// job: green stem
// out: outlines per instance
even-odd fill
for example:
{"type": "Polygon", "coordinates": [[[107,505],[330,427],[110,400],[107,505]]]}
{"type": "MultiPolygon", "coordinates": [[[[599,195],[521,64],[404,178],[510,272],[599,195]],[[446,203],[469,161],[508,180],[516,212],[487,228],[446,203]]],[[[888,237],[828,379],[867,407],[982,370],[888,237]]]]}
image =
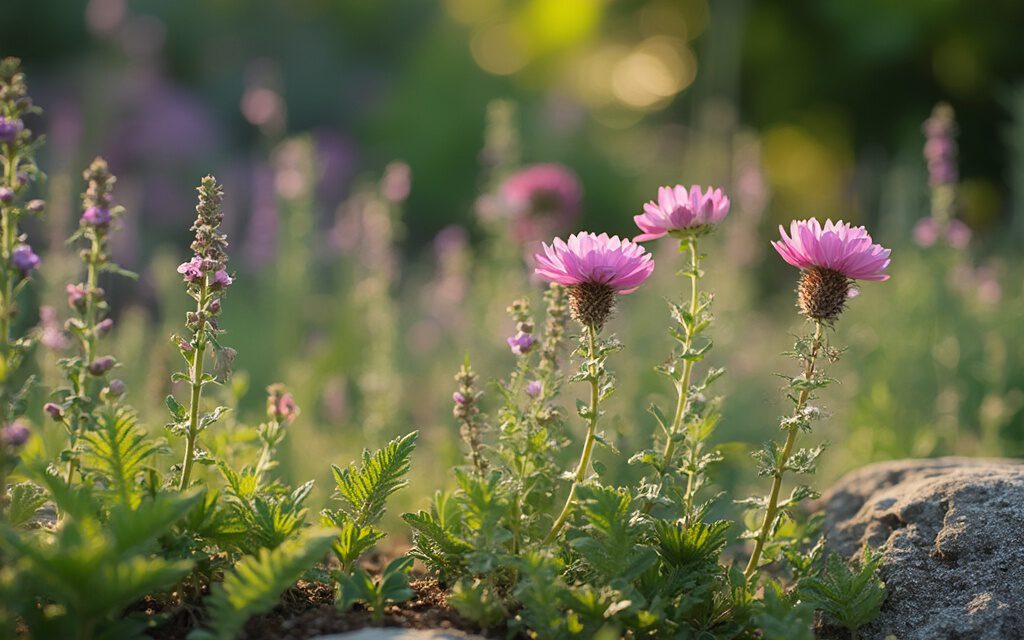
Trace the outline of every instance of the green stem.
{"type": "MultiPolygon", "coordinates": [[[[694,360],[686,359],[683,365],[683,375],[681,380],[676,383],[677,397],[677,402],[672,422],[669,427],[667,438],[662,457],[665,465],[659,484],[659,493],[676,447],[676,438],[683,421],[689,402],[690,385],[694,360]]],[[[695,326],[699,300],[699,266],[700,256],[696,238],[691,238],[689,244],[691,259],[691,297],[689,313],[695,326]]],[[[692,508],[693,496],[693,474],[688,472],[685,499],[687,513],[692,508]]],[[[689,352],[693,344],[694,333],[691,328],[687,333],[686,340],[684,344],[684,353],[689,352]]],[[[647,514],[653,506],[653,502],[647,502],[643,510],[647,514]]]]}
{"type": "Polygon", "coordinates": [[[197,305],[198,327],[196,331],[197,341],[193,355],[191,370],[191,389],[189,423],[181,478],[178,491],[183,491],[188,488],[195,457],[195,446],[199,431],[199,411],[203,384],[204,368],[204,357],[206,346],[206,319],[205,315],[208,299],[208,283],[204,274],[197,305]]]}
{"type": "Polygon", "coordinates": [[[590,374],[591,394],[588,429],[583,450],[577,470],[563,509],[553,524],[552,528],[544,540],[544,544],[549,544],[555,540],[564,526],[573,506],[577,486],[582,483],[586,476],[589,466],[596,435],[596,426],[598,418],[599,394],[599,384],[596,360],[597,356],[596,339],[597,330],[592,326],[588,326],[588,351],[590,374]]]}
{"type": "MultiPolygon", "coordinates": [[[[749,580],[757,570],[761,554],[770,532],[774,527],[778,512],[778,501],[785,469],[796,442],[799,429],[797,425],[788,428],[787,438],[781,453],[780,463],[774,475],[763,521],[755,541],[755,545],[748,563],[744,572],[745,579],[749,580]]],[[[803,374],[805,380],[809,381],[814,374],[816,361],[822,343],[823,323],[817,321],[810,354],[806,361],[803,374]]],[[[810,394],[810,390],[805,388],[799,394],[794,411],[794,418],[802,413],[810,394]]]]}
{"type": "MultiPolygon", "coordinates": [[[[13,268],[10,261],[17,232],[17,226],[13,216],[13,207],[9,205],[0,205],[0,242],[2,242],[0,273],[3,297],[0,301],[0,355],[3,359],[3,379],[0,383],[4,396],[0,401],[0,421],[7,422],[9,408],[6,396],[6,385],[11,376],[10,340],[10,326],[14,303],[13,298],[14,277],[13,268]]],[[[13,149],[13,145],[7,145],[8,151],[5,167],[5,183],[8,188],[15,191],[17,178],[18,155],[13,149]]]]}

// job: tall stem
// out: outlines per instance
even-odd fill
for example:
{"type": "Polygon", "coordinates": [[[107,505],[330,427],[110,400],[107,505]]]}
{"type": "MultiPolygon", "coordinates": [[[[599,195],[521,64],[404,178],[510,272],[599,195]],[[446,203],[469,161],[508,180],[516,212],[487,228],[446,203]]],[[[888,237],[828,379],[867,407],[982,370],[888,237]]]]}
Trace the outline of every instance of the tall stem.
{"type": "Polygon", "coordinates": [[[198,326],[196,333],[197,341],[193,354],[193,361],[191,367],[191,388],[189,423],[181,478],[178,491],[183,491],[188,488],[195,457],[195,446],[199,431],[199,411],[203,384],[204,368],[204,357],[206,346],[206,323],[205,310],[208,302],[209,286],[205,275],[204,275],[196,310],[198,326]]]}
{"type": "MultiPolygon", "coordinates": [[[[681,427],[689,402],[690,385],[694,361],[690,359],[685,359],[683,365],[683,374],[681,380],[676,383],[677,401],[672,421],[669,427],[667,438],[662,457],[665,465],[660,484],[663,484],[665,475],[676,447],[676,437],[681,427]]],[[[691,296],[689,312],[695,324],[699,301],[699,268],[700,256],[696,238],[691,238],[689,244],[691,260],[691,296]]],[[[688,472],[685,500],[687,512],[692,506],[694,489],[693,474],[688,472]]],[[[691,328],[687,333],[684,345],[684,354],[692,349],[694,334],[691,328]]],[[[653,506],[653,502],[647,502],[643,510],[647,514],[653,506]]]]}
{"type": "Polygon", "coordinates": [[[599,385],[597,365],[596,330],[594,326],[588,326],[588,351],[591,392],[588,429],[583,449],[576,473],[564,506],[561,512],[553,524],[552,528],[544,540],[544,544],[549,544],[556,539],[564,525],[571,511],[574,502],[576,487],[584,481],[589,466],[594,443],[596,439],[596,426],[598,418],[599,394],[599,385]]]}
{"type": "MultiPolygon", "coordinates": [[[[743,575],[748,580],[756,572],[763,548],[770,532],[774,527],[778,512],[778,501],[785,470],[796,442],[800,426],[795,425],[788,428],[787,438],[781,453],[780,462],[775,472],[763,521],[755,541],[755,545],[743,575]]],[[[803,374],[805,380],[810,381],[814,373],[817,357],[822,345],[823,327],[821,321],[817,321],[810,354],[805,363],[803,374]]],[[[797,417],[802,413],[811,392],[806,388],[799,393],[793,415],[797,417]]]]}
{"type": "MultiPolygon", "coordinates": [[[[10,261],[17,233],[16,222],[13,217],[13,207],[9,205],[0,205],[1,218],[0,223],[0,230],[2,245],[1,254],[0,277],[2,281],[3,298],[0,302],[0,355],[3,359],[3,380],[0,384],[5,388],[11,375],[10,366],[10,324],[13,311],[13,296],[14,278],[13,267],[10,261]]],[[[12,150],[13,145],[8,145],[8,152],[5,165],[5,185],[13,191],[17,183],[17,168],[20,157],[12,150]]],[[[7,399],[0,400],[0,421],[4,422],[8,420],[8,406],[7,399]]]]}

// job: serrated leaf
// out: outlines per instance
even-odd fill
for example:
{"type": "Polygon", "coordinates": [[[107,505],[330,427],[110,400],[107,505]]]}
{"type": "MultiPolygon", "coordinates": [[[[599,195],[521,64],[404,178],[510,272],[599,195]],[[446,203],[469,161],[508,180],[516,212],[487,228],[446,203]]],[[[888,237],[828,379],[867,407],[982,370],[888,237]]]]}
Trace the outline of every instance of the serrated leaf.
{"type": "Polygon", "coordinates": [[[410,467],[411,455],[415,447],[418,432],[413,432],[405,436],[392,440],[383,448],[371,454],[368,450],[364,450],[359,467],[354,463],[343,469],[337,466],[332,467],[334,476],[338,489],[338,495],[343,502],[342,508],[357,525],[364,526],[377,524],[383,515],[387,498],[396,491],[409,484],[404,478],[410,467]]]}

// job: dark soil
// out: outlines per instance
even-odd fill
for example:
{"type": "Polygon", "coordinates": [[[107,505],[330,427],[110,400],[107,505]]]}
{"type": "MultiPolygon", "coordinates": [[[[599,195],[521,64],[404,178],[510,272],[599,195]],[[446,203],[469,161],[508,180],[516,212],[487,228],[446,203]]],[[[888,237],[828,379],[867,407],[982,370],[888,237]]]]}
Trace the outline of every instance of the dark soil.
{"type": "MultiPolygon", "coordinates": [[[[320,635],[350,631],[373,626],[426,629],[451,629],[484,635],[476,625],[460,616],[447,605],[445,592],[433,578],[414,579],[410,584],[416,594],[412,599],[399,605],[387,606],[379,623],[373,620],[372,613],[358,605],[345,613],[334,606],[334,593],[331,585],[318,582],[302,581],[283,595],[278,606],[267,614],[255,617],[248,622],[241,638],[245,640],[303,640],[320,635]]],[[[149,631],[149,636],[157,640],[183,640],[202,616],[202,611],[182,609],[167,610],[157,601],[143,601],[138,608],[139,612],[149,616],[166,615],[166,619],[158,626],[149,631]]]]}

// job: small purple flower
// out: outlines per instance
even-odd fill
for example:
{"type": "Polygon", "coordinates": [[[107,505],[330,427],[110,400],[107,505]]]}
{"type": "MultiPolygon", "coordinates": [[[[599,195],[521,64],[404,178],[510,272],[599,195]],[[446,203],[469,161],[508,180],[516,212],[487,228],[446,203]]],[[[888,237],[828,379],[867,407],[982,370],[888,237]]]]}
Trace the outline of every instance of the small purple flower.
{"type": "Polygon", "coordinates": [[[5,203],[9,203],[14,200],[15,194],[13,190],[7,187],[0,187],[0,202],[5,203]]]}
{"type": "Polygon", "coordinates": [[[956,183],[959,177],[957,161],[958,146],[956,140],[957,129],[953,109],[947,104],[941,103],[936,105],[931,115],[925,122],[923,128],[926,138],[923,154],[927,164],[930,184],[934,187],[944,185],[951,185],[956,183]]]}
{"type": "Polygon", "coordinates": [[[112,369],[116,363],[115,359],[111,356],[103,356],[96,359],[88,365],[88,371],[91,375],[100,376],[112,369]]]}
{"type": "Polygon", "coordinates": [[[458,405],[466,405],[470,403],[470,399],[462,393],[458,392],[454,392],[452,396],[453,401],[458,405]]]}
{"type": "Polygon", "coordinates": [[[543,385],[541,381],[537,380],[532,380],[527,383],[525,390],[526,394],[533,398],[537,397],[542,393],[543,389],[543,385]]]}
{"type": "Polygon", "coordinates": [[[101,226],[109,224],[112,218],[110,210],[104,207],[90,206],[84,212],[81,217],[81,223],[96,226],[101,226]]]}
{"type": "Polygon", "coordinates": [[[0,142],[8,143],[14,141],[24,128],[22,121],[16,118],[9,118],[0,116],[0,142]]]}
{"type": "Polygon", "coordinates": [[[123,380],[119,379],[112,379],[108,385],[107,389],[110,396],[116,398],[121,396],[125,393],[126,386],[123,380]]]}
{"type": "Polygon", "coordinates": [[[64,416],[64,409],[59,405],[53,402],[49,402],[44,405],[43,410],[50,418],[57,422],[62,421],[64,416]]]}
{"type": "Polygon", "coordinates": [[[105,336],[112,330],[114,323],[111,318],[106,318],[97,324],[95,328],[96,334],[99,336],[105,336]]]}
{"type": "Polygon", "coordinates": [[[87,292],[84,286],[80,284],[68,284],[66,287],[66,292],[69,306],[74,309],[79,310],[85,309],[84,308],[86,300],[87,292]]]}
{"type": "Polygon", "coordinates": [[[44,211],[45,207],[45,201],[41,199],[33,199],[27,203],[26,208],[29,212],[34,213],[40,213],[44,211]]]}
{"type": "Polygon", "coordinates": [[[25,444],[30,436],[30,431],[21,419],[16,421],[0,430],[0,442],[11,448],[19,448],[25,444]]]}
{"type": "Polygon", "coordinates": [[[513,354],[518,355],[525,355],[531,350],[535,342],[535,339],[530,333],[519,332],[515,335],[507,338],[507,342],[513,354]]]}
{"type": "Polygon", "coordinates": [[[186,282],[195,282],[199,280],[203,277],[203,259],[199,256],[194,256],[191,260],[178,266],[177,273],[182,274],[186,282]]]}
{"type": "Polygon", "coordinates": [[[40,259],[27,244],[21,244],[14,247],[10,258],[12,266],[26,275],[30,271],[38,267],[40,263],[40,259]]]}
{"type": "Polygon", "coordinates": [[[289,424],[294,420],[299,413],[299,408],[292,394],[282,384],[273,384],[268,387],[267,413],[270,418],[280,423],[289,424]]]}
{"type": "Polygon", "coordinates": [[[233,283],[233,278],[228,274],[226,270],[222,269],[214,273],[213,285],[217,287],[225,288],[233,283]]]}

